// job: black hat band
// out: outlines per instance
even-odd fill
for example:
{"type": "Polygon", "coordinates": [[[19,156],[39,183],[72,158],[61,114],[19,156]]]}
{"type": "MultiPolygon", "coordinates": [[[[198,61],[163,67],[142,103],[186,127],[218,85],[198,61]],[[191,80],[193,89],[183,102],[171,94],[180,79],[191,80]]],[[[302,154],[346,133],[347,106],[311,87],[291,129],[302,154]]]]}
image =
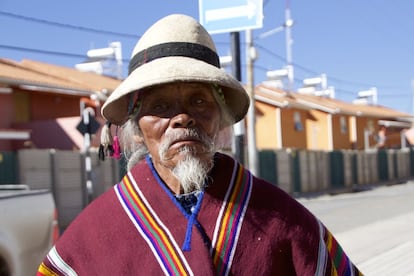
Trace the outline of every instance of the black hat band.
{"type": "Polygon", "coordinates": [[[144,64],[156,59],[166,57],[177,56],[188,57],[200,60],[210,64],[216,67],[220,68],[220,64],[218,55],[212,50],[204,45],[192,43],[182,42],[170,42],[156,45],[141,51],[134,55],[129,64],[129,70],[128,75],[137,68],[144,64]]]}

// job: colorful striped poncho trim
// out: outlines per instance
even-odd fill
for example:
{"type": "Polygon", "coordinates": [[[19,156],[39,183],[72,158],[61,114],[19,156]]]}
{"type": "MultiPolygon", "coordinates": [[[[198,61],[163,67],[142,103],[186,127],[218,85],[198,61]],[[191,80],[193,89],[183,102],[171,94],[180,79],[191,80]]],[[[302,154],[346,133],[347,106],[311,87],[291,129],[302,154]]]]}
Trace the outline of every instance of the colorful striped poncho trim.
{"type": "MultiPolygon", "coordinates": [[[[162,222],[153,210],[132,176],[129,172],[115,188],[119,199],[124,209],[139,232],[143,236],[163,270],[168,275],[194,275],[184,257],[180,248],[167,228],[162,222]]],[[[230,268],[243,220],[244,214],[247,208],[251,191],[251,177],[250,173],[236,163],[233,169],[233,176],[230,184],[218,218],[217,219],[211,251],[213,255],[213,262],[219,275],[227,275],[230,268]]]]}
{"type": "Polygon", "coordinates": [[[255,177],[241,165],[231,158],[222,154],[217,154],[214,161],[215,166],[210,174],[211,181],[200,197],[196,205],[197,211],[190,214],[184,210],[159,177],[152,164],[150,159],[140,163],[124,176],[121,182],[95,200],[76,218],[44,259],[38,270],[38,275],[120,275],[141,273],[150,274],[181,275],[335,275],[361,275],[333,236],[324,225],[299,203],[277,187],[255,177]]]}

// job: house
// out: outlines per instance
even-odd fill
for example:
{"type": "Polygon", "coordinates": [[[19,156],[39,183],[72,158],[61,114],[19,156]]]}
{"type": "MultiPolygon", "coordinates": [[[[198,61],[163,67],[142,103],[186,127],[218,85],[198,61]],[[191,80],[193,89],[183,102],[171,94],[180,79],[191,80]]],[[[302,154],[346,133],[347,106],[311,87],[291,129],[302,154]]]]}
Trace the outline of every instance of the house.
{"type": "Polygon", "coordinates": [[[256,118],[255,126],[256,134],[256,141],[258,149],[304,148],[306,148],[307,141],[306,134],[303,123],[311,108],[299,103],[288,93],[282,90],[272,89],[259,85],[255,90],[255,96],[256,118]]]}
{"type": "MultiPolygon", "coordinates": [[[[105,122],[100,114],[100,106],[109,94],[120,84],[120,80],[110,77],[87,72],[81,72],[76,69],[29,60],[15,61],[0,58],[0,151],[13,151],[24,147],[51,148],[66,150],[80,150],[86,141],[77,128],[81,121],[81,113],[86,109],[101,126],[105,122]]],[[[358,105],[329,98],[297,93],[288,93],[280,89],[260,84],[255,89],[256,120],[255,124],[257,149],[272,149],[291,148],[315,150],[361,149],[377,147],[399,148],[404,140],[404,134],[411,127],[411,115],[396,111],[385,107],[368,105],[358,105]]],[[[99,129],[91,142],[93,146],[99,146],[99,129]]]]}
{"type": "Polygon", "coordinates": [[[384,145],[380,144],[381,133],[384,134],[384,128],[387,128],[398,134],[403,135],[401,131],[411,127],[412,115],[381,106],[365,105],[359,105],[325,97],[296,93],[288,93],[280,89],[261,84],[255,88],[256,120],[256,139],[258,149],[273,149],[290,148],[314,150],[365,149],[388,146],[393,147],[400,147],[403,139],[397,140],[391,136],[384,145]]]}
{"type": "MultiPolygon", "coordinates": [[[[11,151],[26,147],[68,149],[78,149],[82,147],[83,141],[83,136],[76,128],[80,122],[82,109],[87,108],[94,114],[97,121],[102,124],[103,120],[100,115],[99,106],[105,99],[119,84],[120,80],[92,73],[81,72],[76,69],[29,60],[18,62],[7,59],[0,59],[0,151],[11,151]]],[[[98,139],[93,139],[92,144],[98,144],[98,139]]]]}

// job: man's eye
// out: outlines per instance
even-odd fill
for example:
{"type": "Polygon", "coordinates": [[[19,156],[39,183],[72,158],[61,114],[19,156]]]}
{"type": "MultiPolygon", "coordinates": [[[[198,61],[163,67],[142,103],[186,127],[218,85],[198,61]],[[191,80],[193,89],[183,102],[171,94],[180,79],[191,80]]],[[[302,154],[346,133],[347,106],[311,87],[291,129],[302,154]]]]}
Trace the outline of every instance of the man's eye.
{"type": "Polygon", "coordinates": [[[152,110],[158,112],[166,111],[168,109],[168,105],[164,103],[158,103],[152,106],[152,110]]]}
{"type": "Polygon", "coordinates": [[[205,100],[202,98],[195,98],[193,101],[193,103],[197,105],[201,105],[201,104],[205,103],[205,100]]]}

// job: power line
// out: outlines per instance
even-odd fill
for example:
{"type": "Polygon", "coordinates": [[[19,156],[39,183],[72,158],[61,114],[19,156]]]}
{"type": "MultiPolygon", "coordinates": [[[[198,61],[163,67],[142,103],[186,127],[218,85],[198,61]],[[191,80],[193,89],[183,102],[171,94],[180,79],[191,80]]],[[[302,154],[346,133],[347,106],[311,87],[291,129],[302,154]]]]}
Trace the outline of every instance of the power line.
{"type": "Polygon", "coordinates": [[[0,11],[0,15],[9,17],[22,20],[34,22],[44,24],[51,26],[61,27],[80,31],[84,31],[96,33],[112,35],[135,39],[140,38],[140,36],[126,33],[115,32],[87,27],[80,26],[62,23],[40,19],[32,17],[25,16],[13,13],[2,11],[0,11]]]}
{"type": "Polygon", "coordinates": [[[0,48],[11,50],[27,52],[38,53],[42,54],[53,55],[64,56],[74,58],[86,58],[86,56],[84,55],[69,53],[65,53],[53,51],[44,50],[27,48],[25,47],[12,46],[8,45],[4,45],[0,44],[0,48]]]}
{"type": "MultiPolygon", "coordinates": [[[[329,75],[329,81],[335,82],[343,85],[358,86],[366,87],[375,86],[375,85],[368,83],[345,80],[344,79],[329,75]]],[[[284,63],[286,63],[286,59],[283,57],[273,52],[265,47],[261,45],[256,43],[255,46],[262,51],[276,58],[284,63]]],[[[304,72],[314,75],[319,75],[320,73],[296,63],[292,63],[295,69],[299,69],[304,72]]],[[[381,85],[381,89],[394,90],[404,90],[405,88],[393,86],[387,86],[381,85]]]]}
{"type": "Polygon", "coordinates": [[[255,43],[255,47],[268,54],[271,55],[284,63],[286,63],[286,59],[283,57],[275,53],[261,45],[257,43],[255,43]]]}
{"type": "MultiPolygon", "coordinates": [[[[109,31],[105,30],[62,23],[31,17],[21,15],[9,12],[0,11],[0,16],[5,16],[21,20],[29,21],[63,28],[74,29],[80,31],[84,31],[118,36],[135,39],[140,38],[140,36],[131,34],[109,31]]],[[[86,58],[86,56],[84,55],[43,50],[15,46],[5,45],[0,45],[0,48],[3,48],[11,50],[24,51],[52,55],[80,58],[86,58]]],[[[330,81],[346,85],[359,86],[374,86],[374,85],[366,83],[351,81],[335,77],[330,75],[329,78],[330,81]]],[[[265,47],[261,45],[256,43],[255,46],[262,51],[276,58],[286,64],[286,58],[283,57],[273,52],[265,47]]],[[[303,66],[296,63],[291,63],[295,68],[307,73],[314,75],[318,75],[319,73],[313,70],[303,66]]],[[[403,88],[399,88],[391,86],[381,86],[381,89],[391,89],[400,90],[403,88]]],[[[261,70],[267,71],[267,69],[255,65],[255,67],[261,70]]],[[[129,63],[128,59],[123,59],[123,62],[129,63]]],[[[224,44],[223,42],[219,42],[215,44],[224,44]]],[[[267,4],[269,0],[265,0],[265,4],[267,4]]],[[[346,91],[346,93],[351,93],[350,91],[346,91]]]]}
{"type": "MultiPolygon", "coordinates": [[[[45,50],[35,49],[24,47],[5,45],[0,44],[0,48],[11,50],[37,53],[50,55],[63,56],[73,58],[80,58],[85,59],[88,58],[84,55],[72,53],[67,53],[52,51],[45,50]]],[[[351,91],[339,88],[335,88],[335,92],[343,94],[355,95],[355,91],[351,91]]],[[[381,94],[381,97],[407,97],[411,95],[405,94],[381,94]]],[[[254,68],[256,69],[264,72],[268,71],[268,69],[259,65],[254,64],[254,68]]],[[[303,80],[297,79],[295,77],[295,83],[301,84],[303,80]]],[[[123,62],[128,63],[129,61],[130,60],[124,59],[123,58],[123,62]]]]}
{"type": "MultiPolygon", "coordinates": [[[[0,48],[11,50],[26,52],[38,53],[42,54],[60,56],[68,57],[73,58],[80,58],[87,59],[87,56],[83,54],[68,53],[53,51],[37,49],[15,46],[0,44],[0,48]]],[[[128,64],[129,63],[129,59],[122,59],[122,61],[128,64]]]]}

